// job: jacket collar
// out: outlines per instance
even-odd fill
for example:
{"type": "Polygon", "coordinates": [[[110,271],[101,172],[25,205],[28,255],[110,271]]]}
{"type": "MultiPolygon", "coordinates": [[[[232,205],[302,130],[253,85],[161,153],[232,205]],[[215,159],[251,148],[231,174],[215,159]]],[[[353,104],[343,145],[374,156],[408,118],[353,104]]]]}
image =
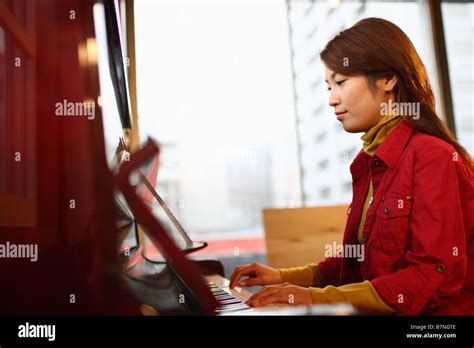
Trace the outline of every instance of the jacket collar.
{"type": "MultiPolygon", "coordinates": [[[[415,129],[407,122],[403,119],[393,130],[380,145],[375,151],[374,155],[383,161],[388,167],[393,168],[396,164],[415,129]]],[[[356,175],[368,168],[365,164],[371,156],[367,155],[362,149],[354,160],[350,167],[352,175],[356,175]]]]}
{"type": "Polygon", "coordinates": [[[388,167],[392,168],[396,165],[412,134],[414,129],[408,122],[402,121],[387,137],[383,143],[377,148],[374,155],[381,159],[388,167]]]}

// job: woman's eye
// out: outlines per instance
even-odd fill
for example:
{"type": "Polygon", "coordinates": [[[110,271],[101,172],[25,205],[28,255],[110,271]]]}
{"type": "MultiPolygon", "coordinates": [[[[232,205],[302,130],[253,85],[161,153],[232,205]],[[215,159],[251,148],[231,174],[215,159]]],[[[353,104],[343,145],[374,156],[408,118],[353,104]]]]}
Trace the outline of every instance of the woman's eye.
{"type": "MultiPolygon", "coordinates": [[[[343,84],[347,79],[343,79],[345,80],[336,81],[335,83],[339,86],[343,84]]],[[[331,89],[331,87],[329,86],[327,86],[327,91],[330,91],[331,89]]]]}

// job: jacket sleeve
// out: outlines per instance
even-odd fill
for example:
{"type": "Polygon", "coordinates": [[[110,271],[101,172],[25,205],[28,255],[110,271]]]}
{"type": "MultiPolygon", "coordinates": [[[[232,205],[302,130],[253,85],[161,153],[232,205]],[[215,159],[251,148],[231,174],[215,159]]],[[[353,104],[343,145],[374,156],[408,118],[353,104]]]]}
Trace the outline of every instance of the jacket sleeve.
{"type": "Polygon", "coordinates": [[[457,162],[454,155],[448,148],[439,146],[431,146],[425,153],[416,155],[413,176],[413,199],[411,216],[409,220],[410,236],[411,242],[405,257],[408,266],[394,273],[373,279],[371,283],[383,301],[403,314],[415,315],[435,309],[441,300],[458,295],[464,283],[466,268],[466,240],[457,174],[457,162]]]}

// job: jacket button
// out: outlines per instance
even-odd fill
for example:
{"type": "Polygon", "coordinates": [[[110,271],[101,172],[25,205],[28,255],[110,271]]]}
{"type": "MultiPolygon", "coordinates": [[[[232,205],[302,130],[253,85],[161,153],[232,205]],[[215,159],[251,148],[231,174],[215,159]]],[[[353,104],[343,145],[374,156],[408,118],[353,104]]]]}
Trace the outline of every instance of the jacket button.
{"type": "Polygon", "coordinates": [[[381,201],[384,201],[384,196],[382,196],[381,199],[381,201]]]}
{"type": "Polygon", "coordinates": [[[445,271],[446,267],[444,264],[440,264],[437,266],[437,270],[439,273],[443,273],[445,271]]]}
{"type": "Polygon", "coordinates": [[[385,206],[384,211],[385,214],[389,214],[390,212],[390,210],[387,206],[386,208],[385,206]]]}
{"type": "Polygon", "coordinates": [[[368,235],[367,234],[363,234],[362,237],[362,239],[365,243],[368,239],[368,235]]]}
{"type": "Polygon", "coordinates": [[[374,165],[378,166],[380,163],[381,162],[377,159],[374,159],[373,161],[374,165]]]}
{"type": "Polygon", "coordinates": [[[406,200],[409,200],[407,201],[411,200],[412,197],[410,196],[406,196],[406,200]]]}

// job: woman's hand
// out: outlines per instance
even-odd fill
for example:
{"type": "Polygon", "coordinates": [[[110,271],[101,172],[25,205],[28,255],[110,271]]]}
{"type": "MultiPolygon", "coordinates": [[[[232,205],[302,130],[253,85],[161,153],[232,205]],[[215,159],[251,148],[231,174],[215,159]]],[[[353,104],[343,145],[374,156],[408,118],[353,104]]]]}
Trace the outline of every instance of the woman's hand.
{"type": "Polygon", "coordinates": [[[246,287],[258,285],[263,285],[278,284],[283,282],[281,275],[279,270],[263,265],[257,262],[253,262],[253,263],[236,267],[230,279],[230,288],[234,288],[236,286],[246,287]],[[240,281],[240,278],[246,276],[249,278],[240,281]]]}
{"type": "Polygon", "coordinates": [[[285,283],[281,284],[267,286],[257,292],[246,301],[246,304],[253,307],[259,307],[277,303],[286,303],[292,305],[308,305],[312,304],[312,300],[309,288],[297,286],[290,283],[285,283]]]}

